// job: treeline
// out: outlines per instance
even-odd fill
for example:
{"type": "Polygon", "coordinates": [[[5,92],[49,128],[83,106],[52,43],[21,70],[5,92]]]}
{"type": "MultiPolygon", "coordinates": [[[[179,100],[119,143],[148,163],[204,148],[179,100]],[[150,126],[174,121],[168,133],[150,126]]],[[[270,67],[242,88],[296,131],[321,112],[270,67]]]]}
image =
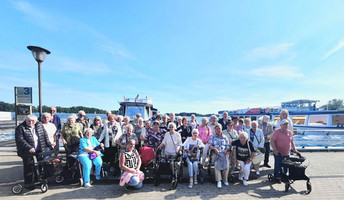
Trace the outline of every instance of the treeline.
{"type": "MultiPolygon", "coordinates": [[[[106,110],[96,108],[92,108],[81,106],[75,106],[67,108],[58,106],[56,106],[58,114],[59,113],[78,113],[78,111],[83,110],[88,114],[96,113],[99,114],[105,114],[106,112],[106,110]]],[[[16,112],[15,111],[15,106],[14,102],[13,104],[6,103],[2,101],[0,101],[0,111],[16,112]]],[[[50,107],[43,105],[42,108],[42,112],[49,112],[50,108],[50,107]]],[[[32,112],[38,112],[39,108],[35,106],[32,106],[32,112]]],[[[117,114],[118,111],[113,110],[112,113],[117,114]]]]}
{"type": "Polygon", "coordinates": [[[193,112],[190,113],[186,112],[182,112],[180,113],[175,113],[176,116],[188,116],[188,117],[192,115],[193,114],[197,117],[209,117],[214,114],[201,114],[193,112]]]}

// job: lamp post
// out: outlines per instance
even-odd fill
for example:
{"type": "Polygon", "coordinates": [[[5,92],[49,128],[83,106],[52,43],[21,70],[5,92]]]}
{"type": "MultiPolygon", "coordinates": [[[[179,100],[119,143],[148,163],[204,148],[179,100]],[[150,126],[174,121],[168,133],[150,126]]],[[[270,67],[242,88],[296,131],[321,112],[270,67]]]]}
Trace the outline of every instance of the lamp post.
{"type": "Polygon", "coordinates": [[[45,59],[47,54],[51,54],[49,53],[51,52],[43,48],[35,46],[27,46],[27,48],[31,51],[34,58],[37,61],[38,65],[38,76],[39,94],[39,119],[41,119],[42,111],[41,91],[41,64],[45,59]]]}

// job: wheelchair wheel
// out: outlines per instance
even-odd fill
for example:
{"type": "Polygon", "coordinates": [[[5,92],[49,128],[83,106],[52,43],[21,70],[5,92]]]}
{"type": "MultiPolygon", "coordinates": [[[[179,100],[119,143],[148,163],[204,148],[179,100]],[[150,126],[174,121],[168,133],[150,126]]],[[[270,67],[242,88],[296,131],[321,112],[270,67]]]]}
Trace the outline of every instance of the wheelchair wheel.
{"type": "Polygon", "coordinates": [[[288,192],[290,187],[290,183],[288,182],[286,183],[285,184],[285,192],[288,192]]]}
{"type": "Polygon", "coordinates": [[[306,194],[307,194],[311,193],[312,189],[311,182],[309,181],[308,180],[306,184],[307,188],[306,194]]]}
{"type": "Polygon", "coordinates": [[[64,180],[65,179],[63,175],[59,174],[54,177],[54,181],[58,184],[61,184],[64,180]]]}
{"type": "Polygon", "coordinates": [[[13,186],[11,190],[13,194],[17,194],[16,195],[21,193],[23,190],[23,188],[21,184],[17,184],[13,186]]]}
{"type": "Polygon", "coordinates": [[[48,191],[48,184],[44,183],[42,184],[41,184],[40,188],[43,194],[44,193],[48,191]]]}

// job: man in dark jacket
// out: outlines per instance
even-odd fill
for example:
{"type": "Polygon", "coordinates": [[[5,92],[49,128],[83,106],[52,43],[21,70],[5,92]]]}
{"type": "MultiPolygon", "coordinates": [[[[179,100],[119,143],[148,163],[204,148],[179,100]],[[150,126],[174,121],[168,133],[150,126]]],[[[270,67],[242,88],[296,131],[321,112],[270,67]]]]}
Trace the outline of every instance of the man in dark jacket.
{"type": "Polygon", "coordinates": [[[17,149],[17,154],[23,159],[24,171],[24,177],[25,187],[29,189],[33,189],[34,185],[29,184],[34,182],[35,175],[34,174],[34,163],[33,159],[34,153],[38,153],[46,151],[47,147],[53,148],[50,142],[47,134],[41,122],[37,121],[37,116],[33,115],[28,115],[25,121],[21,124],[15,129],[15,138],[17,149]]]}
{"type": "Polygon", "coordinates": [[[222,117],[224,118],[219,119],[218,122],[219,123],[222,125],[224,131],[225,130],[227,129],[227,123],[228,125],[231,121],[231,117],[228,116],[228,112],[223,112],[222,117]]]}

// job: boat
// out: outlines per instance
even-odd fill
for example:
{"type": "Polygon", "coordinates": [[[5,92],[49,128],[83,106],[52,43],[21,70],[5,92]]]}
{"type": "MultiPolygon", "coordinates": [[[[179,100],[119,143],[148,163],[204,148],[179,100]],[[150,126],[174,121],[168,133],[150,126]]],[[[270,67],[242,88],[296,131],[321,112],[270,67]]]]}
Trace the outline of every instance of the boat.
{"type": "MultiPolygon", "coordinates": [[[[289,115],[293,122],[294,126],[294,132],[300,135],[344,135],[344,110],[338,110],[334,111],[317,109],[316,103],[320,101],[316,100],[301,99],[290,101],[282,102],[280,107],[252,108],[241,109],[237,110],[227,111],[229,116],[243,118],[249,117],[253,120],[258,120],[261,116],[266,115],[270,115],[270,123],[276,126],[279,116],[281,110],[286,108],[289,112],[289,115]]],[[[217,113],[221,114],[226,111],[220,111],[217,113]]]]}
{"type": "Polygon", "coordinates": [[[136,98],[125,98],[124,96],[124,100],[123,102],[119,102],[120,106],[119,111],[118,109],[118,114],[124,116],[129,116],[132,120],[136,118],[136,113],[140,113],[142,118],[146,121],[151,119],[156,116],[160,112],[155,108],[153,107],[153,103],[152,99],[148,99],[147,97],[141,100],[138,94],[136,98]]]}

